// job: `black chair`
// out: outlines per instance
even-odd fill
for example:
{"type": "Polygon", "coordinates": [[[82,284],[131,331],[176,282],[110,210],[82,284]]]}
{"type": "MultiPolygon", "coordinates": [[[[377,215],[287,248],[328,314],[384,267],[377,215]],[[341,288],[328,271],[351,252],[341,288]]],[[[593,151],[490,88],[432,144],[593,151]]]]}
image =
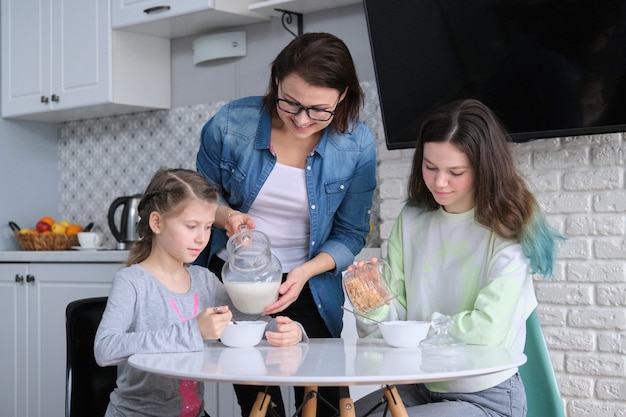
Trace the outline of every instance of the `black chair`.
{"type": "Polygon", "coordinates": [[[66,308],[66,338],[67,350],[66,373],[66,417],[103,417],[109,402],[109,397],[116,385],[117,366],[101,367],[95,362],[93,346],[96,332],[106,305],[107,297],[98,297],[72,301],[66,308]]]}

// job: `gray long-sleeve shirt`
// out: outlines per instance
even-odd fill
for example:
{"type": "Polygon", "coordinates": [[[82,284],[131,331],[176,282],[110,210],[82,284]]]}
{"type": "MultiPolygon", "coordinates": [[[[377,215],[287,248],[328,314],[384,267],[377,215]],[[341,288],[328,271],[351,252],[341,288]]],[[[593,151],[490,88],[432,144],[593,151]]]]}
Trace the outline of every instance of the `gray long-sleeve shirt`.
{"type": "MultiPolygon", "coordinates": [[[[126,359],[133,354],[143,353],[199,351],[203,349],[203,341],[195,318],[197,314],[207,307],[228,305],[238,320],[270,320],[266,317],[249,316],[237,311],[230,300],[222,283],[207,268],[191,265],[188,269],[191,279],[190,290],[183,294],[171,292],[155,277],[139,265],[133,265],[121,270],[116,274],[103,317],[96,334],[94,345],[95,359],[100,366],[118,365],[117,387],[111,395],[106,417],[123,416],[129,417],[142,416],[179,416],[190,417],[202,415],[203,409],[204,383],[175,379],[144,372],[131,367],[126,359]]],[[[267,330],[276,331],[276,322],[272,319],[267,330]]]]}

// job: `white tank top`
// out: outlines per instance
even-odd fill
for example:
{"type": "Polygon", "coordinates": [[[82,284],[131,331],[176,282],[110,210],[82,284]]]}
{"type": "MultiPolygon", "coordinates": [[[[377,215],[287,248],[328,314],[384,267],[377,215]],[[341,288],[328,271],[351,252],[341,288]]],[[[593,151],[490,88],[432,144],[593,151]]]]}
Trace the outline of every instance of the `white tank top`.
{"type": "Polygon", "coordinates": [[[288,272],[293,268],[302,264],[308,260],[310,233],[310,221],[304,169],[297,168],[277,163],[264,184],[250,209],[249,214],[254,218],[256,229],[267,234],[271,240],[271,251],[280,260],[284,273],[288,272]]]}

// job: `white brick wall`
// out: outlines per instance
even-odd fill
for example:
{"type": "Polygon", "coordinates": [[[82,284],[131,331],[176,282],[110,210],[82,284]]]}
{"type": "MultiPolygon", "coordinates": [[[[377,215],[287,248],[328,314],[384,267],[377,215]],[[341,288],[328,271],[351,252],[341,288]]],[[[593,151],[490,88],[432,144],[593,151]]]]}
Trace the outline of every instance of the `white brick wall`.
{"type": "MultiPolygon", "coordinates": [[[[551,224],[568,238],[559,245],[558,264],[552,281],[537,280],[535,284],[539,305],[538,310],[567,411],[568,417],[626,417],[626,210],[625,165],[626,141],[623,133],[539,140],[511,146],[519,167],[547,214],[551,224]]],[[[381,143],[379,150],[379,185],[381,201],[381,222],[379,226],[384,254],[392,225],[406,197],[406,180],[410,172],[413,151],[390,151],[381,143]]]]}

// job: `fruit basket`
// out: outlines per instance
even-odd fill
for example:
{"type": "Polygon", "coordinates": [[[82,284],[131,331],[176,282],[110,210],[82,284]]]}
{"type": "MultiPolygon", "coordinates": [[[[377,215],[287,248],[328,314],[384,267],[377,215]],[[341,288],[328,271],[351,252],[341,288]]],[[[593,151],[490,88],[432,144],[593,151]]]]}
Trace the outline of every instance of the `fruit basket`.
{"type": "Polygon", "coordinates": [[[14,234],[19,244],[23,250],[38,251],[68,250],[72,248],[72,246],[78,246],[78,241],[77,234],[68,234],[46,233],[42,234],[20,233],[14,230],[14,234]]]}

